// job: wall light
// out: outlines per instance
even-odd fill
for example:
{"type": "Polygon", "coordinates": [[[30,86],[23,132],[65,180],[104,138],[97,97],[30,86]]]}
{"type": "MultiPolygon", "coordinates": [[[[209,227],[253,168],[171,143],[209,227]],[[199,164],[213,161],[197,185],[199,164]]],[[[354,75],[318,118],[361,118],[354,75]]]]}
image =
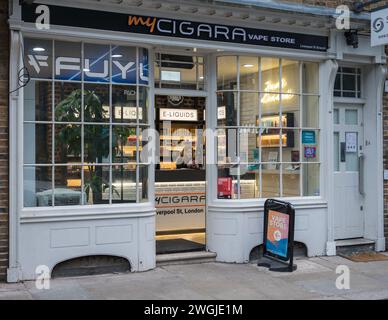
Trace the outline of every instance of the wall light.
{"type": "Polygon", "coordinates": [[[34,47],[33,50],[35,52],[41,52],[45,51],[45,49],[41,47],[34,47]]]}

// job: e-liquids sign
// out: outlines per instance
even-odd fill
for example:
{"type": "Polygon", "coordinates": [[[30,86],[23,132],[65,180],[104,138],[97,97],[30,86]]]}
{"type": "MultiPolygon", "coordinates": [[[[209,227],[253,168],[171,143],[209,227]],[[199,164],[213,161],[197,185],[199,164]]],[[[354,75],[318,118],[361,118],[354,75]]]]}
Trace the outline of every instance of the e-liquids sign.
{"type": "MultiPolygon", "coordinates": [[[[243,27],[190,21],[159,17],[117,13],[68,7],[54,6],[48,6],[50,10],[50,23],[54,25],[85,28],[133,33],[196,40],[201,40],[231,43],[277,47],[318,51],[326,51],[328,47],[328,37],[315,35],[243,27]]],[[[35,23],[38,14],[34,13],[38,4],[27,4],[23,3],[22,12],[22,20],[25,22],[35,23]]]]}

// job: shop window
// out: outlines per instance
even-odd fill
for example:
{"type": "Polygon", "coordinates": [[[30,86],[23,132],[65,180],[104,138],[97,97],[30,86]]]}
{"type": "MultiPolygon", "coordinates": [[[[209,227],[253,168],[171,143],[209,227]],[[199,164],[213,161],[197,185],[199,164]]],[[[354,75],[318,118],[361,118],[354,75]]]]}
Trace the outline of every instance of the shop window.
{"type": "Polygon", "coordinates": [[[339,67],[336,77],[335,81],[334,92],[334,96],[336,97],[359,98],[361,98],[361,69],[359,68],[339,67]]]}
{"type": "Polygon", "coordinates": [[[239,56],[221,56],[217,62],[217,158],[218,186],[217,193],[219,199],[248,199],[274,197],[316,196],[320,194],[319,187],[319,172],[320,168],[319,153],[319,106],[318,83],[318,64],[314,63],[263,57],[239,56]]]}
{"type": "Polygon", "coordinates": [[[156,53],[155,58],[154,76],[155,80],[155,88],[162,88],[184,89],[197,90],[204,90],[205,77],[204,70],[204,61],[202,56],[190,56],[170,54],[156,53]]]}
{"type": "Polygon", "coordinates": [[[119,203],[132,203],[148,201],[148,161],[140,158],[140,152],[147,143],[148,115],[148,53],[146,49],[122,46],[46,40],[25,39],[25,62],[31,79],[24,89],[24,207],[52,206],[89,205],[119,203]]]}

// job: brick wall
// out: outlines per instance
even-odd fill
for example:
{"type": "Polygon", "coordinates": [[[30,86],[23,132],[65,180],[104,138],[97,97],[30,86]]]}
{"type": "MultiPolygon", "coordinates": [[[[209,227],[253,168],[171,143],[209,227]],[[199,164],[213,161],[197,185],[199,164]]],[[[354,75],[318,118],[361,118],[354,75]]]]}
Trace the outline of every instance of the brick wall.
{"type": "Polygon", "coordinates": [[[8,12],[8,0],[0,0],[0,82],[0,281],[4,280],[6,275],[6,270],[8,266],[8,122],[8,100],[9,58],[9,30],[7,22],[8,12]]]}

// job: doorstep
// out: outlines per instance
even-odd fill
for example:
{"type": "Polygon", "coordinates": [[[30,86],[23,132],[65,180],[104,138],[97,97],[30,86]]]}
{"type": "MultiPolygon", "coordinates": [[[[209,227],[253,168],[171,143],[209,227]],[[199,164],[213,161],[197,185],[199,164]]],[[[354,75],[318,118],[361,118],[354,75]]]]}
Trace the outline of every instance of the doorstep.
{"type": "Polygon", "coordinates": [[[190,264],[199,263],[214,262],[217,255],[216,253],[205,251],[197,251],[195,252],[185,252],[181,253],[163,254],[156,255],[156,265],[159,266],[178,264],[190,264]]]}
{"type": "Polygon", "coordinates": [[[354,238],[356,239],[351,239],[339,240],[335,241],[336,245],[336,250],[338,255],[365,252],[374,252],[375,250],[375,241],[369,239],[361,238],[354,238]]]}

